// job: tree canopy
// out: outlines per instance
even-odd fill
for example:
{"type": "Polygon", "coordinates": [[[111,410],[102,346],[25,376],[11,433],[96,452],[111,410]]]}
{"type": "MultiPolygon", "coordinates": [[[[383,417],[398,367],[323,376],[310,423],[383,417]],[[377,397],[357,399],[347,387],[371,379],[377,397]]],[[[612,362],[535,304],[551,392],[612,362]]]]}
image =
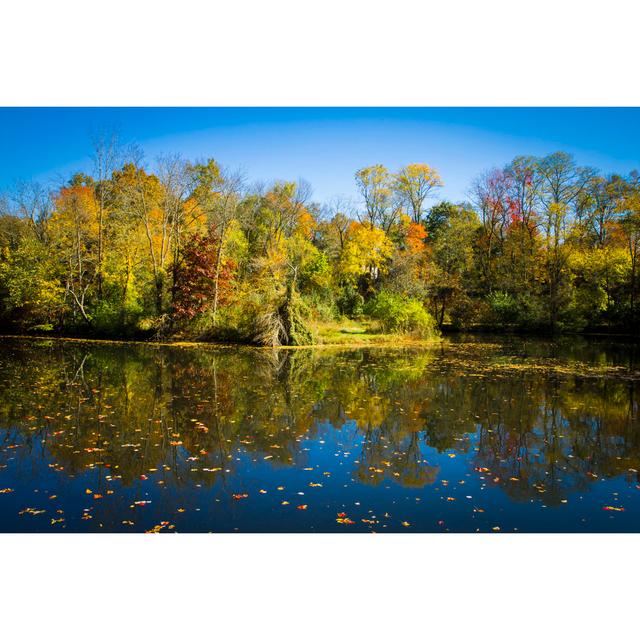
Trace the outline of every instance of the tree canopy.
{"type": "Polygon", "coordinates": [[[213,159],[193,163],[176,156],[161,157],[151,171],[138,152],[123,160],[113,140],[97,141],[93,175],[77,174],[57,189],[25,182],[0,198],[0,320],[5,331],[43,331],[110,336],[188,336],[208,339],[281,344],[312,343],[317,324],[364,318],[377,322],[380,330],[406,332],[443,327],[568,331],[589,329],[638,330],[638,262],[640,246],[640,181],[637,171],[624,175],[605,175],[592,168],[579,166],[571,155],[560,151],[543,157],[520,156],[479,176],[470,187],[470,202],[454,203],[436,198],[444,180],[433,166],[416,162],[393,170],[378,163],[358,170],[353,177],[360,202],[337,198],[326,204],[314,202],[310,185],[301,180],[249,187],[241,174],[230,172],[213,159]]]}

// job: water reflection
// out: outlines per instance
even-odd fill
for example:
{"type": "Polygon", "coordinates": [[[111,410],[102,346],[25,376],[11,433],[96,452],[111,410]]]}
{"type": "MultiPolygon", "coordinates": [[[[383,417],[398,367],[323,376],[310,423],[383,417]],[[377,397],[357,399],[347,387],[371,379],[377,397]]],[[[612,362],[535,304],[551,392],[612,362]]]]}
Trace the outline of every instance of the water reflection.
{"type": "MultiPolygon", "coordinates": [[[[172,522],[179,505],[193,499],[194,511],[183,518],[178,530],[337,530],[335,512],[364,492],[376,518],[360,518],[383,527],[382,508],[402,503],[402,522],[411,517],[414,530],[436,530],[446,517],[450,530],[475,530],[486,512],[520,530],[575,530],[584,522],[599,530],[640,529],[638,381],[630,348],[582,342],[463,342],[426,349],[294,350],[275,351],[92,344],[79,342],[6,340],[0,356],[0,486],[11,490],[0,496],[3,530],[47,530],[57,514],[66,530],[120,529],[125,521],[144,528],[152,521],[137,515],[136,502],[154,501],[170,511],[162,521],[172,522]],[[279,520],[285,494],[258,506],[257,483],[273,495],[283,478],[304,497],[305,520],[279,520]],[[15,515],[16,507],[30,508],[36,497],[47,518],[15,515]],[[568,517],[561,507],[579,496],[582,505],[568,517]],[[540,515],[539,507],[557,508],[558,516],[540,515]],[[421,510],[417,501],[437,500],[434,508],[421,510]],[[238,514],[237,504],[246,493],[248,506],[238,514]],[[625,508],[625,522],[610,520],[625,508]],[[482,494],[484,507],[478,508],[476,496],[482,494]],[[620,497],[620,480],[628,493],[620,497]]],[[[400,517],[383,525],[393,530],[400,517]]]]}

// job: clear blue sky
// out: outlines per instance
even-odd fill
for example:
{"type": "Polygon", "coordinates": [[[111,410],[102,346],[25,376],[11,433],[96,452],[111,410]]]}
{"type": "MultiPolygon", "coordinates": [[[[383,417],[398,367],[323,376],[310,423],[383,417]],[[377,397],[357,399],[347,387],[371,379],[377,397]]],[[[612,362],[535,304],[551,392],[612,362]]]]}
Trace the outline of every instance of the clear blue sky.
{"type": "Polygon", "coordinates": [[[312,184],[315,200],[322,201],[334,195],[355,196],[353,175],[358,168],[380,162],[392,169],[413,162],[425,162],[438,168],[446,184],[441,196],[456,201],[464,199],[472,179],[485,169],[503,165],[518,154],[545,154],[561,149],[574,154],[578,162],[595,166],[606,172],[627,172],[640,166],[640,108],[246,108],[0,108],[0,189],[9,188],[16,179],[47,181],[70,177],[75,170],[90,170],[90,136],[94,131],[117,129],[123,141],[137,141],[144,150],[150,167],[158,154],[178,152],[190,159],[213,157],[224,165],[243,169],[250,180],[296,179],[302,176],[312,184]]]}

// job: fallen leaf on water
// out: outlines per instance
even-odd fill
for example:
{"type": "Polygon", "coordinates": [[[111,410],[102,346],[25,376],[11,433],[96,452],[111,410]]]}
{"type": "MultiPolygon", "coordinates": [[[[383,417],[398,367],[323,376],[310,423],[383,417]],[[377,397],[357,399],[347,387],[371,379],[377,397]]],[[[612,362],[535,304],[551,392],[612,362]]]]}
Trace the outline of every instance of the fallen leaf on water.
{"type": "Polygon", "coordinates": [[[40,514],[45,513],[45,510],[40,510],[29,507],[19,512],[19,515],[23,515],[23,514],[27,513],[34,516],[40,514]]]}
{"type": "Polygon", "coordinates": [[[400,523],[403,525],[401,526],[408,527],[410,526],[410,523],[406,521],[404,521],[400,523]]]}
{"type": "Polygon", "coordinates": [[[308,506],[307,504],[297,505],[297,509],[302,510],[306,510],[308,506]]]}
{"type": "Polygon", "coordinates": [[[145,533],[158,533],[164,528],[169,525],[169,521],[162,521],[160,524],[156,525],[151,529],[146,531],[145,533]]]}
{"type": "Polygon", "coordinates": [[[603,510],[609,511],[624,512],[625,510],[625,508],[621,507],[609,506],[605,506],[604,505],[603,510]]]}
{"type": "Polygon", "coordinates": [[[244,494],[232,494],[232,496],[234,500],[238,500],[245,499],[249,497],[247,493],[242,493],[244,494]]]}

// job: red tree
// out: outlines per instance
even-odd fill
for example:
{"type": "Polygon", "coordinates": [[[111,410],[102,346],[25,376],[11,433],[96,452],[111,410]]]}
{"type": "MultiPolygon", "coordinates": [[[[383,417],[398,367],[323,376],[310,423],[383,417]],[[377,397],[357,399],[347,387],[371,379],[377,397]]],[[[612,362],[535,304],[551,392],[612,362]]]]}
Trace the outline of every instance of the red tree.
{"type": "Polygon", "coordinates": [[[211,227],[206,235],[194,234],[187,245],[183,250],[181,261],[174,268],[174,286],[173,309],[175,316],[179,318],[190,319],[211,309],[214,303],[217,273],[218,295],[218,304],[224,304],[230,294],[235,264],[230,260],[221,259],[218,267],[218,255],[219,239],[214,227],[211,227]]]}

